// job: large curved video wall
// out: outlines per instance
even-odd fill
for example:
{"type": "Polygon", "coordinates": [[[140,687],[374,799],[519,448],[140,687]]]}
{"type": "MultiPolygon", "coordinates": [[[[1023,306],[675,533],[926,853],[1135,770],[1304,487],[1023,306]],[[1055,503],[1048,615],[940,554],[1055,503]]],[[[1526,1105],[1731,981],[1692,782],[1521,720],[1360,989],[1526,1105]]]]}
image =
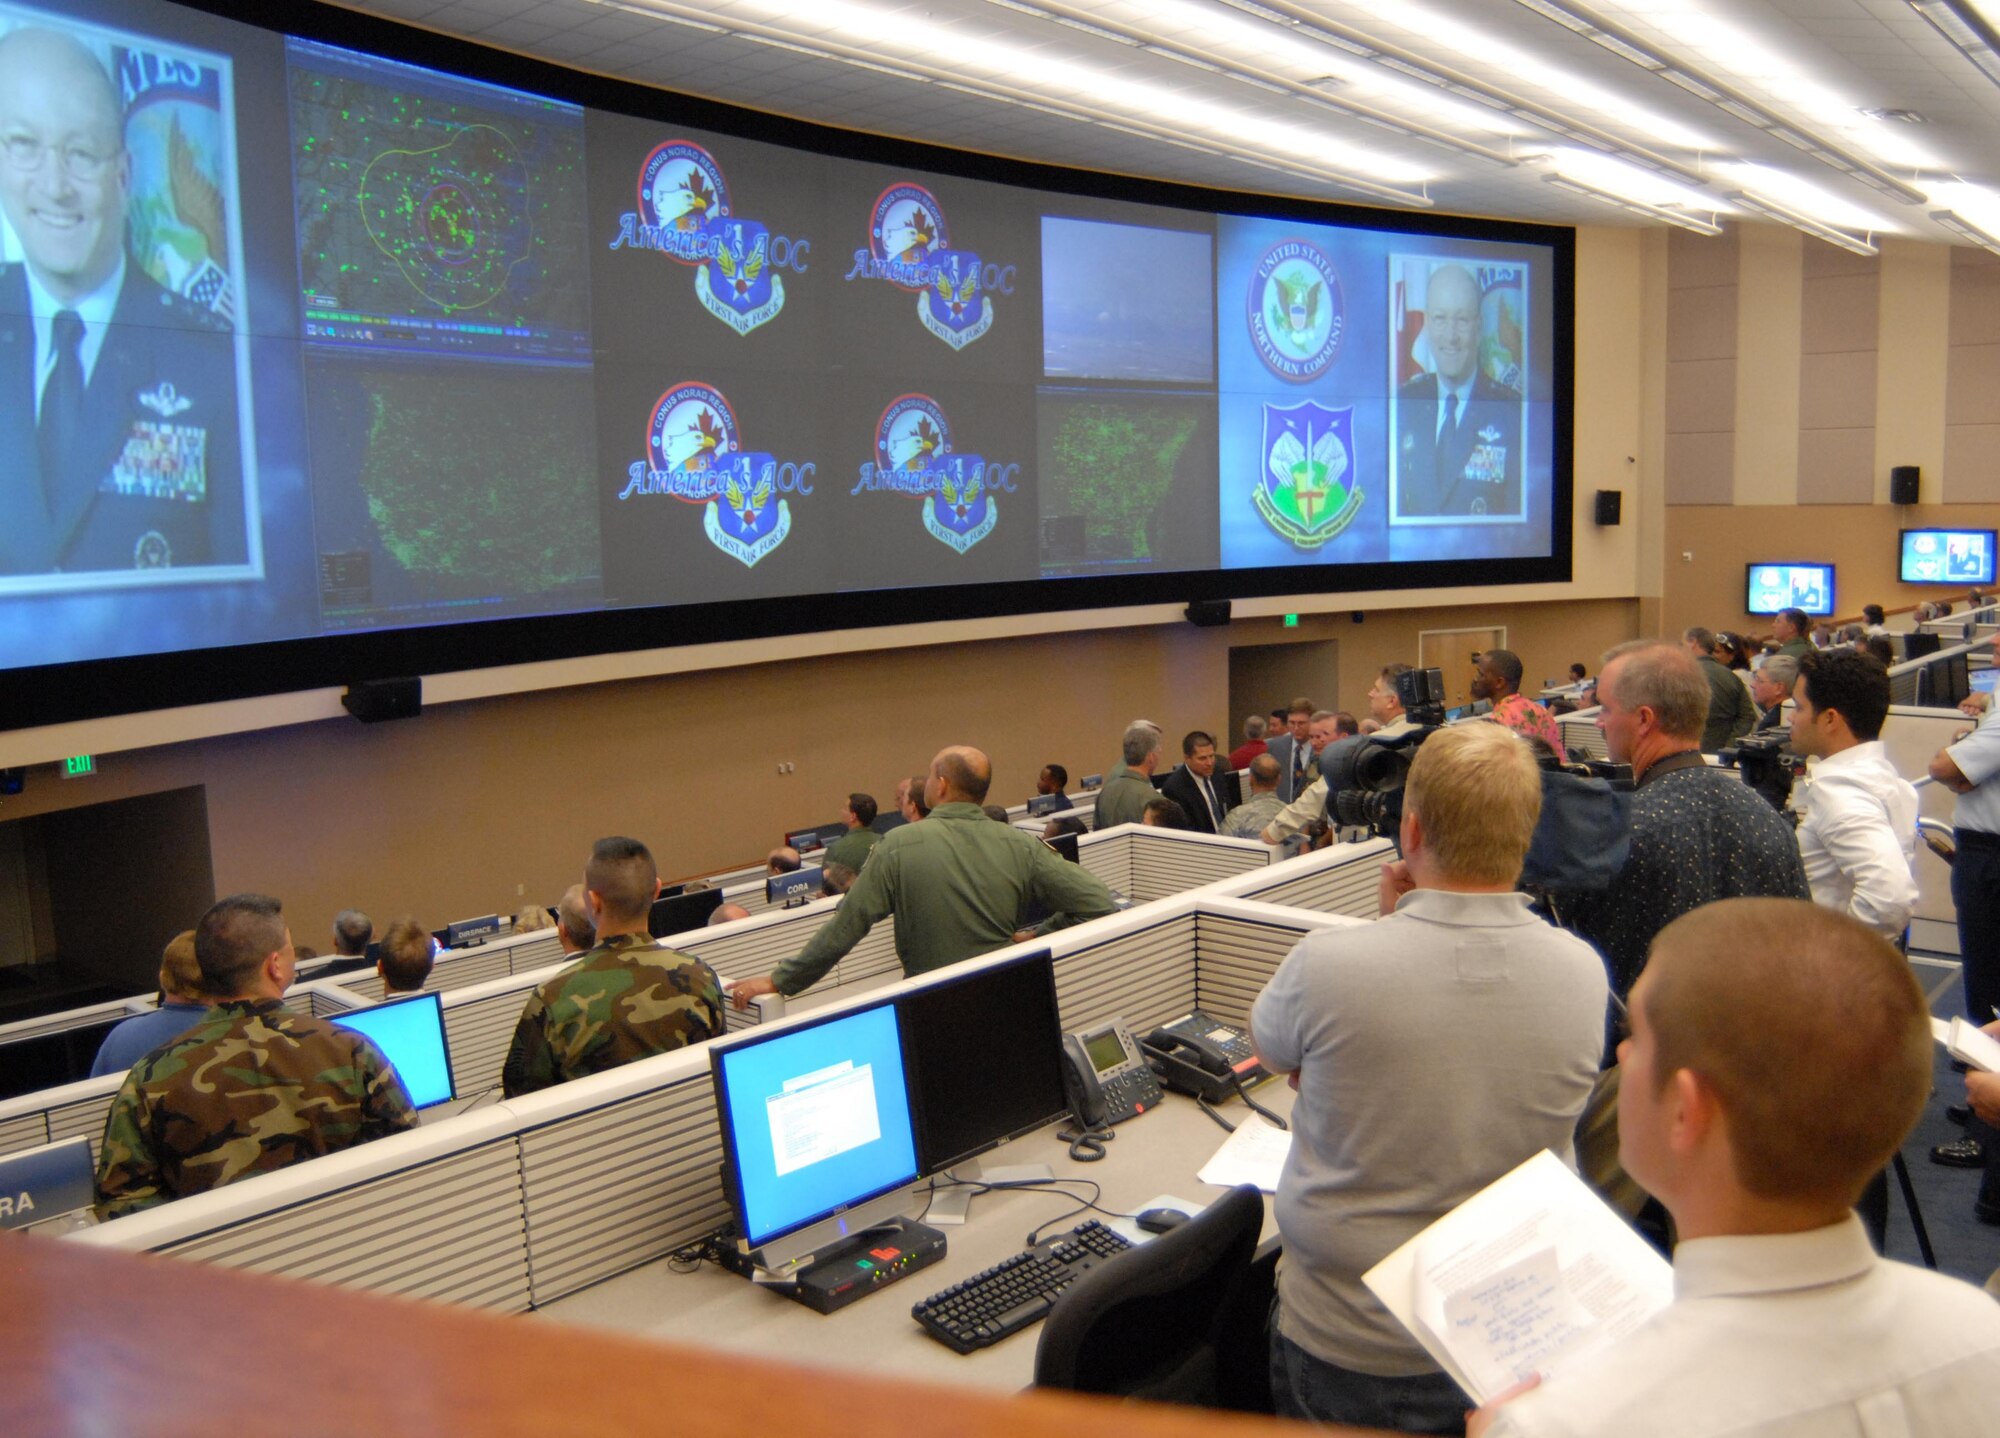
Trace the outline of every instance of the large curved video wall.
{"type": "Polygon", "coordinates": [[[307,5],[257,10],[286,33],[157,0],[66,0],[62,7],[0,4],[0,658],[0,728],[389,675],[765,633],[1138,601],[1569,578],[1570,232],[1301,204],[1121,182],[864,139],[590,78],[307,5]]]}

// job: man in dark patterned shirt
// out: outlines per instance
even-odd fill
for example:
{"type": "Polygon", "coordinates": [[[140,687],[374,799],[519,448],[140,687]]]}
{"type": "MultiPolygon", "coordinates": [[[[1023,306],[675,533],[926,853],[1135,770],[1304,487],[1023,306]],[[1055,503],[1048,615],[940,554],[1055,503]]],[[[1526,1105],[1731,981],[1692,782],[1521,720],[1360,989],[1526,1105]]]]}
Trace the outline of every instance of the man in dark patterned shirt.
{"type": "Polygon", "coordinates": [[[723,1002],[719,979],[703,961],[659,948],[648,932],[649,907],[661,888],[656,865],[646,846],[630,838],[615,837],[598,840],[585,870],[586,901],[596,925],[596,944],[536,991],[525,1006],[503,1069],[503,1091],[511,1098],[718,1036],[724,1032],[723,1002]]]}
{"type": "Polygon", "coordinates": [[[294,949],[276,899],[241,894],[218,902],[195,928],[195,949],[204,988],[217,1001],[189,1031],[151,1051],[132,1068],[108,1115],[96,1181],[96,1214],[106,1220],[413,1127],[418,1121],[403,1085],[375,1045],[354,1031],[282,1009],[282,996],[294,978],[294,949]]]}
{"type": "Polygon", "coordinates": [[[1607,652],[1598,683],[1600,723],[1612,761],[1631,764],[1638,787],[1631,801],[1631,857],[1613,884],[1602,893],[1574,896],[1560,906],[1575,930],[1604,956],[1614,991],[1623,999],[1639,975],[1653,937],[1675,918],[1714,900],[1735,897],[1810,897],[1794,833],[1770,804],[1731,773],[1708,765],[1699,749],[1711,690],[1691,653],[1663,641],[1640,639],[1607,652]]]}

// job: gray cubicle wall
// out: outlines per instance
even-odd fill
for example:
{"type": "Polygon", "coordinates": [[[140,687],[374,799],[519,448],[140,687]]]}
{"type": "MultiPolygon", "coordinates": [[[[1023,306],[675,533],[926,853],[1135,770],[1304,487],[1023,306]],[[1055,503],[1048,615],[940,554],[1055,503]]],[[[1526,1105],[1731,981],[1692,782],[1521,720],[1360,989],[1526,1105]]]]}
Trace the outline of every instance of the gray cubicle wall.
{"type": "MultiPolygon", "coordinates": [[[[698,1045],[256,1178],[69,1236],[89,1245],[151,1251],[506,1311],[541,1304],[678,1249],[713,1231],[725,1215],[706,1045],[698,1045]]],[[[1071,1029],[1119,1014],[1138,1027],[1170,1020],[1202,1001],[1230,1013],[1301,935],[1334,922],[1325,916],[1224,898],[1184,895],[1076,927],[1051,937],[1062,1024],[1071,1029]]],[[[969,964],[1003,961],[1020,950],[1008,949],[969,964]]]]}
{"type": "Polygon", "coordinates": [[[1370,839],[1362,842],[1335,844],[1211,886],[1209,892],[1275,905],[1361,919],[1372,919],[1378,914],[1380,865],[1395,856],[1394,846],[1385,839],[1370,839]]]}
{"type": "MultiPolygon", "coordinates": [[[[439,955],[421,991],[443,993],[488,982],[494,979],[543,968],[559,960],[563,954],[556,929],[543,929],[463,949],[447,950],[439,955]]],[[[386,996],[381,975],[368,969],[339,976],[335,982],[369,1003],[379,1002],[386,996]]]]}

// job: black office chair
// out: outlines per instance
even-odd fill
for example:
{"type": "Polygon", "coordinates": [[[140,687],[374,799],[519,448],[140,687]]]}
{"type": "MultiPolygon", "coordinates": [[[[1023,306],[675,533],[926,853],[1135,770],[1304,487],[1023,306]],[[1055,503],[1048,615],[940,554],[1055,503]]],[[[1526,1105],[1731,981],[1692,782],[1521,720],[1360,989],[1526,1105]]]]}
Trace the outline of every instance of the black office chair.
{"type": "MultiPolygon", "coordinates": [[[[1203,1406],[1227,1406],[1226,1387],[1235,1377],[1221,1355],[1232,1352],[1245,1316],[1239,1301],[1250,1270],[1264,1216],[1263,1198],[1256,1188],[1247,1184],[1233,1189],[1182,1225],[1110,1261],[1080,1279],[1060,1297],[1043,1326],[1036,1354],[1036,1386],[1203,1406]]],[[[1261,1310],[1250,1319],[1260,1337],[1264,1315],[1261,1310]]]]}

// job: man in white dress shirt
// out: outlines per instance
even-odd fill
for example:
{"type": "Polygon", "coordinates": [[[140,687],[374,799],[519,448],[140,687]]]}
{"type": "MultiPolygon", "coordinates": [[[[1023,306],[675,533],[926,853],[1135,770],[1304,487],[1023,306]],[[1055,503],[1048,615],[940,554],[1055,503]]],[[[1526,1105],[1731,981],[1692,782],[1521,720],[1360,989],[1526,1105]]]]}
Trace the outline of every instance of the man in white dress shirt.
{"type": "Polygon", "coordinates": [[[1621,1044],[1620,1145],[1624,1165],[1675,1217],[1675,1301],[1613,1348],[1476,1412],[1467,1432],[1497,1438],[1555,1435],[1780,1438],[1832,1435],[1954,1438],[1993,1431],[2000,1376],[2000,1304],[1965,1282],[1876,1256],[1851,1205],[1915,1122],[1930,1089],[1932,1062],[1928,1008],[1905,960],[1868,927],[1822,906],[1788,899],[1726,899],[1685,915],[1660,932],[1630,1002],[1632,1036],[1621,1044]]]}
{"type": "Polygon", "coordinates": [[[1918,798],[1913,786],[1895,772],[1878,737],[1891,701],[1887,671],[1871,656],[1853,650],[1839,649],[1811,653],[1801,662],[1790,731],[1793,750],[1812,760],[1797,836],[1813,901],[1848,914],[1894,943],[1902,937],[1918,894],[1914,873],[1918,798]]]}

